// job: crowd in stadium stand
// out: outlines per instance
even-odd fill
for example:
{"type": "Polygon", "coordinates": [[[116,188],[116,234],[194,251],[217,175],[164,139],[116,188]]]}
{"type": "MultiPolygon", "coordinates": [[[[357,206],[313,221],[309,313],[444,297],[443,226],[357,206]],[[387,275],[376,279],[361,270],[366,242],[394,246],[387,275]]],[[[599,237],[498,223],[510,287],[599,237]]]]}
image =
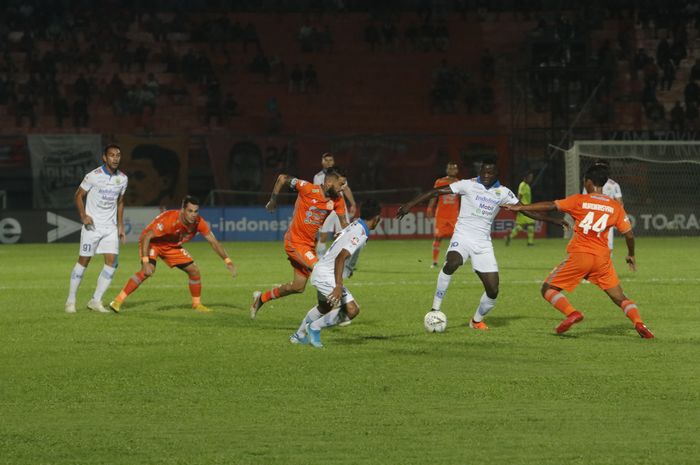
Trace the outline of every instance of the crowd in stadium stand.
{"type": "MultiPolygon", "coordinates": [[[[505,88],[496,84],[507,77],[499,72],[499,50],[484,46],[480,63],[454,62],[443,54],[454,49],[450,28],[455,18],[476,22],[528,21],[535,25],[528,36],[529,51],[516,66],[530,67],[529,86],[535,110],[552,113],[554,120],[583,107],[594,89],[598,89],[590,105],[597,121],[602,124],[615,120],[613,88],[629,75],[628,91],[619,92],[641,102],[648,123],[676,128],[694,127],[698,118],[700,65],[693,60],[700,9],[698,0],[656,2],[649,0],[606,2],[550,2],[543,0],[503,1],[465,0],[429,0],[374,2],[367,0],[304,1],[274,0],[236,2],[234,12],[226,1],[74,1],[58,0],[51,2],[12,0],[4,2],[0,19],[0,50],[0,105],[19,127],[91,127],[98,109],[111,108],[113,117],[137,119],[142,127],[154,129],[153,116],[174,105],[189,105],[198,109],[199,125],[226,124],[249,109],[241,107],[231,76],[238,72],[240,55],[248,56],[248,72],[261,76],[266,83],[283,85],[289,94],[323,93],[322,63],[336,49],[332,15],[357,12],[366,13],[360,40],[366,42],[368,52],[420,52],[436,54],[444,61],[434,69],[426,113],[492,114],[505,88]],[[289,59],[278,51],[268,50],[254,20],[236,18],[237,12],[303,13],[294,37],[289,37],[308,60],[289,59]],[[608,37],[594,45],[590,38],[594,31],[609,32],[608,37]],[[656,50],[640,47],[639,34],[652,39],[656,50]],[[606,19],[618,22],[608,30],[604,27],[606,19]],[[104,11],[109,11],[109,21],[103,20],[104,11]]],[[[258,105],[277,120],[281,115],[272,90],[258,105]]]]}

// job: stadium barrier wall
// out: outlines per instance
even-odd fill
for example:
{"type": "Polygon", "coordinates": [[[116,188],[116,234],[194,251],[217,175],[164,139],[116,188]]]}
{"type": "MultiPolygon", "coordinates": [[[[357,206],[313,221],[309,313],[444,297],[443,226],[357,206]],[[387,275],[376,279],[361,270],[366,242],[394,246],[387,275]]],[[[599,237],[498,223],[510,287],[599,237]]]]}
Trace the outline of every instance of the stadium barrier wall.
{"type": "MultiPolygon", "coordinates": [[[[200,209],[200,213],[210,225],[215,236],[221,241],[281,241],[292,218],[293,206],[281,206],[272,214],[267,212],[263,207],[255,207],[206,207],[200,209]]],[[[0,244],[25,243],[78,243],[82,226],[76,209],[0,211],[0,244]]],[[[425,207],[415,207],[400,221],[395,218],[399,205],[384,205],[382,212],[383,220],[375,232],[375,239],[427,239],[432,237],[434,220],[425,216],[425,207]]],[[[156,207],[127,207],[124,214],[126,241],[132,243],[137,242],[142,231],[161,211],[156,207]]],[[[515,213],[501,210],[494,224],[493,237],[502,237],[514,224],[515,213]]],[[[539,237],[546,237],[546,225],[538,222],[535,233],[539,237]]],[[[198,235],[195,240],[204,240],[198,235]]]]}

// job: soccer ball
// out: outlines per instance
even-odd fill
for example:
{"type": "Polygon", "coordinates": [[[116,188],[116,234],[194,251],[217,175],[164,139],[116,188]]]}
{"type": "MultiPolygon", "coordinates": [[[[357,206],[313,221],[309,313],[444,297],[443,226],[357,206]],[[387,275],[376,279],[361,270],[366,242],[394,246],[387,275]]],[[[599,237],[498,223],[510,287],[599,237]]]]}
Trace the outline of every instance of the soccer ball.
{"type": "Polygon", "coordinates": [[[433,333],[435,332],[440,333],[444,332],[447,326],[447,317],[443,312],[439,311],[430,311],[425,315],[424,320],[424,326],[427,331],[433,333]]]}

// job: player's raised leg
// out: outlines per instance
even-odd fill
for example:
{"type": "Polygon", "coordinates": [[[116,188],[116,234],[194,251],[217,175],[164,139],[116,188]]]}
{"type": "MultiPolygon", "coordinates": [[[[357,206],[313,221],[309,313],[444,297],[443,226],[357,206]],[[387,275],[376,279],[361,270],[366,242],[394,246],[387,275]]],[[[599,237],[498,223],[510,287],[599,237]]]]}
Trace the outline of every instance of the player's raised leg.
{"type": "Polygon", "coordinates": [[[566,317],[556,328],[555,330],[559,335],[567,331],[575,324],[583,320],[583,314],[575,309],[562,292],[562,288],[550,285],[546,281],[541,288],[541,293],[544,299],[548,301],[553,307],[565,315],[566,317]]]}
{"type": "Polygon", "coordinates": [[[302,274],[299,270],[295,269],[292,281],[271,289],[264,292],[257,291],[253,293],[253,301],[250,308],[250,315],[251,319],[255,319],[262,306],[269,301],[284,297],[288,295],[303,293],[305,289],[308,280],[308,276],[302,274]]]}
{"type": "Polygon", "coordinates": [[[625,295],[621,287],[619,285],[605,290],[606,294],[610,297],[613,302],[620,307],[625,315],[634,324],[635,329],[642,338],[649,339],[654,338],[653,334],[645,325],[640,317],[636,303],[625,295]]]}

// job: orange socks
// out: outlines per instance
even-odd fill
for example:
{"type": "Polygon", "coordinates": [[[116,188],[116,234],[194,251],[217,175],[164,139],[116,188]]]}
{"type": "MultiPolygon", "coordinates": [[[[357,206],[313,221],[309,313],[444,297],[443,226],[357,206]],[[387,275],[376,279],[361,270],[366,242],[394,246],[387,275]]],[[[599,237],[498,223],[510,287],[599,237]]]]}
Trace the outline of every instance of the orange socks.
{"type": "Polygon", "coordinates": [[[436,239],[433,243],[432,248],[432,261],[433,263],[437,263],[440,251],[440,241],[436,239]]]}
{"type": "Polygon", "coordinates": [[[280,291],[278,287],[264,292],[261,297],[261,303],[265,303],[271,300],[279,298],[280,294],[280,291]]]}
{"type": "Polygon", "coordinates": [[[565,315],[568,316],[576,310],[570,303],[566,297],[559,291],[553,289],[549,289],[544,293],[544,298],[554,307],[565,315]]]}
{"type": "Polygon", "coordinates": [[[189,279],[189,288],[192,298],[192,305],[195,306],[201,303],[201,276],[191,276],[189,279]]]}
{"type": "Polygon", "coordinates": [[[116,301],[121,302],[130,294],[136,290],[145,279],[149,278],[143,274],[143,272],[139,271],[133,275],[128,281],[120,293],[115,299],[116,301]]]}
{"type": "Polygon", "coordinates": [[[638,309],[634,301],[628,299],[621,302],[620,306],[625,314],[625,316],[631,320],[633,324],[642,323],[642,320],[638,312],[638,309]]]}

